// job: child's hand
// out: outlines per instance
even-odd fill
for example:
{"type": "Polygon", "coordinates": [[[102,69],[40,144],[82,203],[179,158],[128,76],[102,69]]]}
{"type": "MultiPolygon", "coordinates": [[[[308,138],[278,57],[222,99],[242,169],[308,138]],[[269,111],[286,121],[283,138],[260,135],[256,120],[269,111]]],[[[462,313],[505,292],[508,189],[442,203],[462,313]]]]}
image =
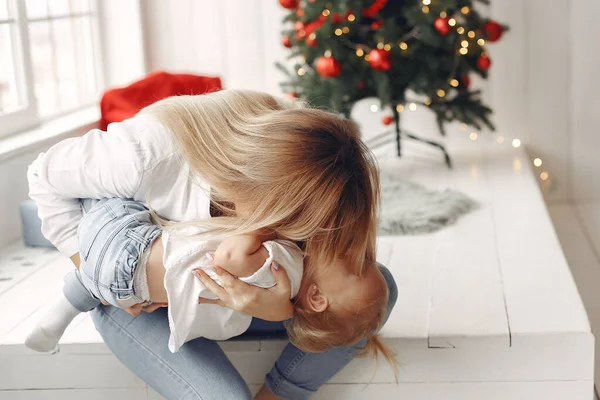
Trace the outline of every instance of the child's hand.
{"type": "Polygon", "coordinates": [[[159,308],[166,307],[169,305],[166,303],[153,303],[148,306],[148,302],[144,302],[135,305],[131,307],[125,308],[124,309],[127,313],[135,317],[139,316],[142,311],[149,313],[154,311],[159,308]]]}

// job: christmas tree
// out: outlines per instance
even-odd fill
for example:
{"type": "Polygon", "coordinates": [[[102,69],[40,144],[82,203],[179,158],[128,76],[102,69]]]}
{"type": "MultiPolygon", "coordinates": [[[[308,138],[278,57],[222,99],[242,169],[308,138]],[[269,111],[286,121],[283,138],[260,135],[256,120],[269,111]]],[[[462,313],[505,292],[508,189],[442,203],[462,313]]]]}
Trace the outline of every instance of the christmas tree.
{"type": "MultiPolygon", "coordinates": [[[[421,104],[434,112],[441,133],[445,135],[444,126],[447,122],[458,121],[479,130],[486,126],[493,131],[494,127],[490,119],[491,109],[482,102],[479,90],[470,90],[470,76],[474,73],[486,79],[491,60],[484,46],[500,39],[506,27],[481,15],[474,7],[475,2],[488,4],[487,0],[279,0],[279,4],[290,11],[285,18],[286,29],[282,36],[282,45],[291,49],[289,58],[295,67],[292,72],[279,63],[279,68],[286,73],[288,80],[281,85],[289,96],[305,98],[314,105],[329,107],[349,117],[354,102],[367,97],[378,97],[383,107],[390,106],[392,114],[383,118],[384,125],[395,123],[398,155],[400,155],[400,116],[405,107],[421,104]]],[[[441,148],[437,143],[425,141],[441,148]]],[[[408,135],[413,138],[422,140],[412,134],[408,135]]]]}

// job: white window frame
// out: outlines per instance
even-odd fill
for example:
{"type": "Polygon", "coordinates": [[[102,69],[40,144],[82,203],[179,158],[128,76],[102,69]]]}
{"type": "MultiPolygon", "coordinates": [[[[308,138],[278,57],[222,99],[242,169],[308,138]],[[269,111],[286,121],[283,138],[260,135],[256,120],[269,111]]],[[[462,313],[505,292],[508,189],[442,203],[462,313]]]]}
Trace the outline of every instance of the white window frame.
{"type": "MultiPolygon", "coordinates": [[[[0,21],[6,23],[15,23],[18,38],[12,37],[13,52],[15,73],[17,77],[17,90],[20,98],[24,99],[24,105],[15,111],[0,115],[0,139],[7,136],[35,128],[45,122],[88,107],[94,103],[84,104],[76,108],[44,118],[39,116],[34,90],[34,77],[32,67],[32,61],[29,37],[29,23],[34,22],[39,19],[28,20],[25,0],[9,0],[15,7],[17,12],[16,19],[11,19],[0,21]]],[[[90,13],[92,24],[92,39],[95,45],[93,51],[97,85],[99,90],[104,87],[104,69],[101,61],[101,49],[103,44],[99,32],[99,24],[100,14],[98,0],[89,0],[94,11],[90,13]]],[[[49,16],[43,20],[51,20],[60,18],[49,16]]]]}

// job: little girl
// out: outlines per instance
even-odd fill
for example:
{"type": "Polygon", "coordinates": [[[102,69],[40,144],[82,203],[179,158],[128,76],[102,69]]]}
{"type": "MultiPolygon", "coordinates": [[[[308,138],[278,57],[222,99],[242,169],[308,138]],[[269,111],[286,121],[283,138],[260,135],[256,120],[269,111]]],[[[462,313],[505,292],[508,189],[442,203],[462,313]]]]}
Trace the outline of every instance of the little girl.
{"type": "Polygon", "coordinates": [[[370,326],[374,332],[382,322],[387,299],[386,286],[378,273],[367,273],[360,278],[347,272],[343,267],[330,268],[322,267],[315,276],[303,276],[303,252],[296,244],[287,240],[276,239],[274,234],[259,233],[231,236],[222,240],[200,240],[191,236],[201,233],[198,228],[182,227],[164,230],[152,221],[151,214],[140,202],[115,198],[100,200],[90,207],[91,200],[86,200],[84,206],[88,211],[80,223],[78,232],[81,267],[66,276],[62,297],[55,302],[39,321],[27,338],[25,346],[37,351],[53,351],[69,323],[81,312],[89,311],[104,302],[123,309],[144,302],[167,303],[170,328],[169,349],[174,353],[186,342],[199,337],[217,340],[224,340],[243,333],[250,326],[250,316],[213,304],[199,304],[199,297],[216,298],[194,275],[194,270],[201,269],[219,284],[212,266],[217,265],[250,284],[265,288],[275,286],[275,280],[270,270],[271,266],[284,268],[291,282],[291,298],[295,298],[294,316],[287,326],[290,339],[300,348],[306,351],[324,351],[334,346],[353,344],[362,338],[365,326],[370,326]]]}

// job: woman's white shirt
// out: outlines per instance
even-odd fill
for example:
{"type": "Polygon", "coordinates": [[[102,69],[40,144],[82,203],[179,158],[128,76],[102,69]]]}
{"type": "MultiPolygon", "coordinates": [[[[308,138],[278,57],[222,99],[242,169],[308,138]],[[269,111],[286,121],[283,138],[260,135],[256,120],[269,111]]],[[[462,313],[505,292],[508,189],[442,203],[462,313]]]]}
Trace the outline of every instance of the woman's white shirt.
{"type": "Polygon", "coordinates": [[[106,132],[96,129],[80,137],[63,140],[38,157],[28,168],[29,195],[38,204],[38,212],[42,222],[42,232],[66,257],[78,253],[77,228],[83,215],[80,202],[81,198],[104,198],[111,197],[130,198],[150,206],[162,217],[172,221],[190,221],[210,217],[210,189],[207,183],[191,178],[190,167],[180,159],[171,138],[171,134],[152,116],[142,114],[122,122],[110,124],[106,132]]]}

